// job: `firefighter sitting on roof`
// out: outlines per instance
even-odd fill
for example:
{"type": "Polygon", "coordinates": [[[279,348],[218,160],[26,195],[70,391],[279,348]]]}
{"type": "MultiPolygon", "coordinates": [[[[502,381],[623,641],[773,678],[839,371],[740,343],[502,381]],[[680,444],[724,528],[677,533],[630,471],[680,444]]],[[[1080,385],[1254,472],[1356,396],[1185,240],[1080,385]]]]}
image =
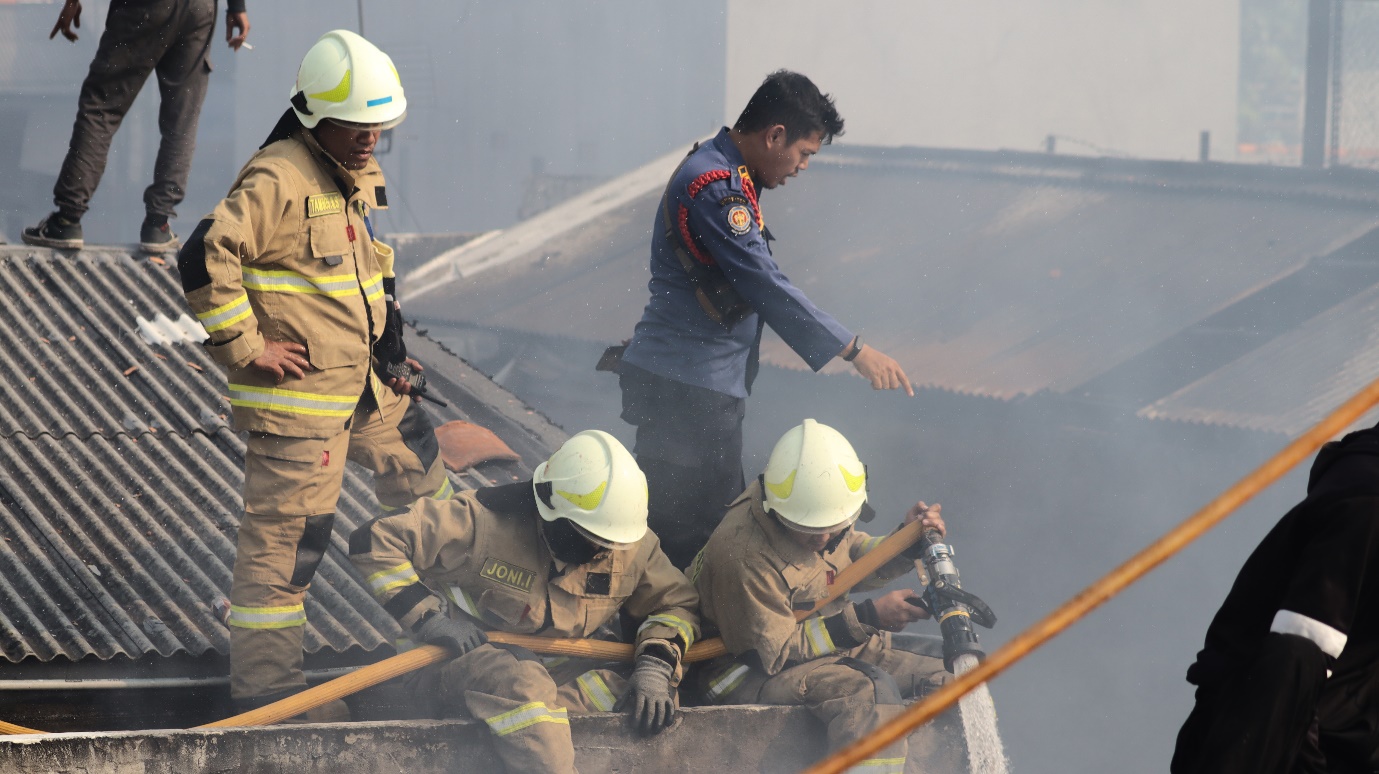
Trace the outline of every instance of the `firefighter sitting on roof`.
{"type": "MultiPolygon", "coordinates": [[[[389,380],[387,390],[371,369],[371,356],[383,357],[379,341],[400,342],[400,317],[384,306],[392,277],[390,247],[370,239],[369,210],[386,205],[383,176],[371,153],[381,130],[398,124],[405,116],[406,102],[391,60],[366,40],[345,30],[325,34],[308,52],[298,72],[292,103],[255,157],[246,164],[228,195],[198,226],[179,255],[178,266],[187,302],[208,333],[207,350],[228,372],[228,391],[236,429],[246,433],[244,503],[230,596],[231,694],[243,712],[303,690],[304,595],[329,543],[347,458],[374,471],[376,496],[385,509],[403,507],[420,497],[448,497],[452,492],[429,419],[405,394],[411,389],[405,380],[389,380]]],[[[348,720],[348,707],[339,700],[305,714],[311,721],[348,720]]]]}
{"type": "MultiPolygon", "coordinates": [[[[855,741],[901,712],[903,700],[917,696],[947,680],[940,640],[909,635],[904,642],[890,634],[928,615],[914,592],[905,588],[856,604],[843,596],[799,623],[794,611],[808,610],[826,594],[836,575],[882,541],[851,527],[866,508],[866,470],[847,440],[833,428],[808,419],[787,432],[774,447],[763,475],[736,499],[691,568],[707,632],[716,628],[730,654],[699,669],[698,684],[704,696],[712,703],[756,703],[807,706],[827,727],[831,750],[855,741]]],[[[903,771],[907,748],[903,739],[855,769],[881,773],[903,771]]],[[[873,588],[913,570],[919,548],[881,567],[863,586],[873,588]]],[[[911,508],[905,518],[944,532],[939,506],[920,503],[911,508]]]]}
{"type": "Polygon", "coordinates": [[[416,697],[442,714],[475,717],[486,722],[508,772],[574,772],[574,759],[567,712],[611,711],[623,704],[644,731],[659,732],[673,717],[682,658],[698,635],[697,594],[682,573],[672,566],[647,526],[647,481],[629,452],[610,434],[590,429],[571,438],[526,481],[461,493],[447,502],[421,500],[406,512],[380,518],[355,531],[350,540],[351,556],[382,604],[418,641],[450,647],[456,658],[408,677],[416,697]],[[485,629],[550,637],[589,638],[605,625],[624,620],[636,625],[634,665],[630,673],[593,662],[559,659],[547,664],[523,648],[487,643],[485,629]]]}

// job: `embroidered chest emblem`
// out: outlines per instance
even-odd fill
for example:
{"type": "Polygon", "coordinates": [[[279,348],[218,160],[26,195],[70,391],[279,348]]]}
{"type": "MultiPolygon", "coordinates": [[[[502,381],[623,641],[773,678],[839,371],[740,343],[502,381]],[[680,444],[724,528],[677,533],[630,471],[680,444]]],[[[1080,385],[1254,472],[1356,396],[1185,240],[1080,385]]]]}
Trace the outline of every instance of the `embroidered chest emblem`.
{"type": "Polygon", "coordinates": [[[344,213],[344,198],[339,192],[331,192],[308,196],[306,202],[308,219],[333,214],[344,213]]]}
{"type": "Polygon", "coordinates": [[[523,569],[491,557],[488,557],[485,562],[480,572],[480,576],[506,586],[523,591],[530,591],[536,574],[531,570],[523,569]]]}
{"type": "Polygon", "coordinates": [[[734,235],[740,236],[746,234],[750,230],[752,222],[751,214],[746,206],[739,204],[728,209],[726,217],[729,228],[734,235]]]}

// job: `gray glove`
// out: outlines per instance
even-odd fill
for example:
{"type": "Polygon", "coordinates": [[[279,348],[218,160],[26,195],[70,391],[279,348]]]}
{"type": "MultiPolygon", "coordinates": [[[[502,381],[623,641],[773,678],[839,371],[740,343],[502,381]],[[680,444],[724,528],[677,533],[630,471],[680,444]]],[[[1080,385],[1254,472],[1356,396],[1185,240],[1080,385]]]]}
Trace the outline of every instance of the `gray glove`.
{"type": "Polygon", "coordinates": [[[634,670],[630,678],[630,687],[615,709],[628,709],[637,727],[644,733],[657,734],[670,725],[675,713],[675,691],[671,684],[674,668],[660,657],[644,654],[636,659],[634,670]]]}
{"type": "Polygon", "coordinates": [[[439,613],[433,613],[424,619],[415,630],[417,637],[425,643],[442,646],[452,651],[454,656],[460,656],[487,642],[488,638],[480,628],[470,621],[454,619],[439,613]]]}

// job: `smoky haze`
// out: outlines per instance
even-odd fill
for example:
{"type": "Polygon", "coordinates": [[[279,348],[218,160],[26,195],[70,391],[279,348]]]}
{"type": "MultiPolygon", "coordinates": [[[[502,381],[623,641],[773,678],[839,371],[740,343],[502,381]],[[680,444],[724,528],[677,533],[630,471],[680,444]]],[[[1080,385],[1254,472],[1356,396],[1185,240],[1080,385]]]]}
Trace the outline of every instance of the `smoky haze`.
{"type": "MultiPolygon", "coordinates": [[[[365,0],[362,31],[395,59],[409,98],[409,118],[379,151],[393,207],[378,218],[383,232],[479,232],[513,225],[542,184],[556,179],[576,191],[688,144],[732,120],[764,73],[783,67],[799,69],[834,95],[847,122],[846,144],[1035,151],[1053,134],[1058,152],[1195,160],[1201,131],[1210,132],[1212,159],[1233,161],[1237,146],[1241,4],[1170,0],[949,3],[720,0],[690,4],[636,0],[502,3],[365,0]]],[[[878,521],[868,529],[885,533],[915,499],[942,502],[965,585],[991,604],[1001,621],[983,642],[997,646],[1195,510],[1286,441],[1283,435],[1138,419],[1135,404],[1084,402],[1045,393],[1002,400],[927,389],[915,399],[873,393],[853,377],[765,367],[748,406],[746,474],[759,472],[776,437],[806,416],[833,425],[851,438],[869,468],[878,521]]],[[[1182,676],[1248,550],[1304,491],[1300,470],[1251,503],[1226,524],[991,684],[1013,771],[1164,771],[1192,693],[1182,676]]],[[[298,60],[319,34],[334,28],[360,29],[360,3],[335,0],[249,0],[252,50],[231,54],[219,40],[188,195],[172,225],[183,235],[214,205],[285,107],[298,60]]],[[[80,81],[94,51],[108,2],[90,2],[78,44],[46,40],[57,4],[0,6],[0,173],[11,182],[0,194],[0,229],[12,240],[47,211],[53,179],[66,147],[80,81]]],[[[430,318],[429,330],[572,432],[591,426],[610,430],[630,444],[612,377],[591,371],[601,346],[430,318]]],[[[133,242],[156,149],[156,87],[148,86],[117,136],[106,177],[84,222],[90,243],[133,242]]],[[[832,205],[807,173],[764,199],[765,214],[832,205]]],[[[813,280],[885,284],[885,273],[858,275],[842,266],[813,280]]],[[[815,237],[802,225],[783,237],[775,253],[789,274],[791,246],[815,237]]],[[[988,320],[1001,310],[978,307],[971,316],[988,320]]],[[[923,380],[924,364],[906,366],[923,380]]]]}

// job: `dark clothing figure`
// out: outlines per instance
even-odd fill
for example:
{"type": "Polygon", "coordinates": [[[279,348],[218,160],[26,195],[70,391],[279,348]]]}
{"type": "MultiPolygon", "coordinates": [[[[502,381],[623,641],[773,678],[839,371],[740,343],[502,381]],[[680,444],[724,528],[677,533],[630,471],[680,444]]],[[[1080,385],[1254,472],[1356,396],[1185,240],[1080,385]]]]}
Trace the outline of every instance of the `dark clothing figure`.
{"type": "Polygon", "coordinates": [[[72,221],[81,220],[104,172],[111,140],[151,72],[156,72],[160,93],[159,128],[162,137],[155,165],[153,184],[146,189],[144,199],[147,215],[167,219],[175,215],[175,206],[182,201],[193,155],[199,114],[206,94],[210,69],[209,50],[216,19],[216,0],[112,0],[100,45],[82,87],[71,142],[54,189],[54,202],[61,216],[72,221]]]}
{"type": "Polygon", "coordinates": [[[813,303],[787,279],[773,259],[756,187],[726,127],[714,139],[695,149],[671,180],[653,227],[648,304],[622,359],[623,419],[638,427],[635,454],[650,486],[650,526],[662,539],[666,553],[677,567],[687,567],[719,522],[728,505],[745,487],[741,464],[743,407],[757,369],[762,326],[769,325],[816,371],[821,368],[855,338],[852,333],[813,303]],[[710,315],[696,295],[696,286],[676,253],[680,249],[729,285],[745,305],[740,314],[719,320],[710,315]]]}
{"type": "Polygon", "coordinates": [[[1285,515],[1246,561],[1229,595],[1208,629],[1205,646],[1188,672],[1188,680],[1198,686],[1195,707],[1180,731],[1171,767],[1173,774],[1268,774],[1376,771],[1379,746],[1379,427],[1350,434],[1320,451],[1311,472],[1307,498],[1285,515]]]}
{"type": "MultiPolygon", "coordinates": [[[[167,223],[184,197],[193,155],[199,116],[206,95],[210,69],[209,48],[216,21],[216,0],[112,0],[99,46],[79,95],[78,111],[69,146],[54,188],[55,212],[21,233],[24,243],[60,249],[79,249],[85,246],[80,222],[104,173],[112,139],[150,74],[156,72],[160,93],[159,129],[161,138],[154,169],[154,180],[144,193],[145,218],[140,230],[140,247],[151,253],[173,252],[180,245],[167,223]]],[[[248,27],[243,0],[227,0],[227,40],[234,49],[243,44],[248,27]]],[[[60,32],[72,42],[78,39],[73,29],[79,25],[81,6],[79,0],[67,0],[50,37],[60,32]]]]}

